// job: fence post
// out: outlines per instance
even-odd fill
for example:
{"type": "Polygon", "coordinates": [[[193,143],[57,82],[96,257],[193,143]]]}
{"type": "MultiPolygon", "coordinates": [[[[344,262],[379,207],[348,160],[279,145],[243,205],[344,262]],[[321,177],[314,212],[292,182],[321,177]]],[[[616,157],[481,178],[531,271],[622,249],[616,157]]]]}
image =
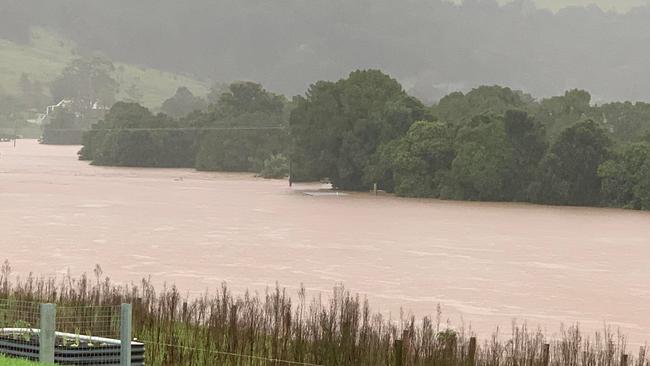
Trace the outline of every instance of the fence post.
{"type": "Polygon", "coordinates": [[[56,304],[40,304],[40,321],[39,344],[39,361],[43,363],[54,364],[55,340],[56,308],[56,304]]]}
{"type": "Polygon", "coordinates": [[[291,155],[289,155],[289,178],[288,176],[289,183],[289,187],[292,187],[293,185],[293,177],[292,172],[293,174],[292,167],[292,162],[291,155]]]}
{"type": "Polygon", "coordinates": [[[122,304],[121,307],[120,338],[121,343],[120,352],[120,366],[131,366],[131,354],[132,324],[132,308],[131,304],[122,304]]]}
{"type": "Polygon", "coordinates": [[[468,358],[469,362],[469,366],[475,366],[475,356],[477,347],[476,338],[477,337],[472,337],[470,338],[469,349],[468,358]]]}
{"type": "Polygon", "coordinates": [[[545,344],[543,345],[542,358],[543,366],[549,366],[550,358],[550,346],[549,344],[545,344]]]}

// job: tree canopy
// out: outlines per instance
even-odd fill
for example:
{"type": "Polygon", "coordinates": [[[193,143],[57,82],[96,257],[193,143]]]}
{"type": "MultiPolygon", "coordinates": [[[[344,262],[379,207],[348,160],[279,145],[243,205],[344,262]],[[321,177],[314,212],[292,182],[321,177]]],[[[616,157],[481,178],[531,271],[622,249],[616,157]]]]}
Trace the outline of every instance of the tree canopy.
{"type": "Polygon", "coordinates": [[[115,102],[115,98],[118,91],[119,85],[112,75],[114,68],[112,62],[104,58],[98,57],[92,57],[88,58],[79,58],[74,60],[65,68],[60,76],[52,82],[50,88],[55,104],[64,99],[72,99],[79,106],[78,109],[87,109],[91,108],[96,104],[105,107],[111,107],[115,102]]]}
{"type": "Polygon", "coordinates": [[[601,179],[598,175],[598,167],[610,157],[611,140],[604,129],[592,120],[588,119],[579,122],[564,130],[553,144],[541,163],[537,200],[541,202],[577,205],[596,205],[600,203],[601,179]]]}
{"type": "Polygon", "coordinates": [[[188,88],[184,87],[179,87],[174,96],[164,101],[161,107],[162,112],[174,118],[178,119],[186,116],[195,111],[201,111],[207,109],[207,104],[205,100],[199,97],[194,96],[188,88]]]}
{"type": "Polygon", "coordinates": [[[283,128],[286,124],[284,98],[266,91],[258,83],[233,83],[227,92],[222,93],[218,101],[209,108],[205,108],[203,100],[194,96],[186,89],[180,88],[174,97],[165,102],[161,108],[164,113],[155,115],[146,108],[136,103],[119,102],[114,105],[104,119],[94,125],[84,136],[84,146],[80,153],[80,158],[101,165],[147,166],[164,167],[194,167],[201,170],[242,171],[262,171],[269,176],[276,177],[287,172],[286,159],[287,135],[283,128]]]}
{"type": "MultiPolygon", "coordinates": [[[[204,110],[185,111],[183,118],[173,118],[163,113],[156,115],[136,103],[116,103],[105,118],[84,135],[84,146],[79,156],[96,164],[140,166],[192,167],[203,170],[259,172],[268,177],[285,177],[291,164],[291,178],[296,181],[330,180],[334,188],[363,191],[377,184],[379,188],[402,196],[465,200],[533,202],[551,204],[625,207],[650,210],[650,138],[641,142],[650,122],[643,119],[646,106],[641,103],[621,103],[599,106],[591,104],[590,93],[572,89],[561,96],[536,100],[525,93],[498,86],[481,87],[466,93],[452,93],[430,108],[406,93],[396,80],[378,70],[359,70],[336,82],[316,81],[305,94],[290,101],[251,82],[236,82],[222,90],[217,100],[204,110]]],[[[191,101],[190,94],[180,90],[167,106],[179,101],[191,101]]]]}
{"type": "Polygon", "coordinates": [[[351,73],[347,79],[343,79],[335,83],[327,82],[319,82],[311,86],[306,96],[294,98],[295,107],[290,120],[290,132],[293,140],[292,157],[296,167],[295,178],[299,180],[326,177],[330,179],[335,187],[346,189],[361,189],[369,187],[373,182],[365,180],[363,172],[380,145],[404,134],[414,121],[432,118],[424,105],[415,99],[408,96],[397,81],[377,70],[364,70],[351,73]]]}

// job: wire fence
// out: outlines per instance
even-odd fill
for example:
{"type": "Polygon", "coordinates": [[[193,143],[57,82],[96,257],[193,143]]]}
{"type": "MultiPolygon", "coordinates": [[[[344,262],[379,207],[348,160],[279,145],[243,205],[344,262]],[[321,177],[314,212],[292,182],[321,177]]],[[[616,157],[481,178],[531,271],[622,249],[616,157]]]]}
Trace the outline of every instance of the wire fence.
{"type": "Polygon", "coordinates": [[[0,328],[39,328],[39,319],[40,313],[39,308],[40,304],[39,303],[20,300],[6,299],[0,299],[0,328]]]}
{"type": "MultiPolygon", "coordinates": [[[[39,360],[43,348],[50,344],[56,365],[116,365],[120,363],[121,346],[120,339],[121,319],[121,306],[66,306],[52,307],[53,311],[51,315],[54,340],[46,341],[47,333],[42,311],[41,303],[9,299],[0,299],[0,354],[32,360],[39,360]]],[[[144,346],[136,349],[134,366],[144,365],[144,346]]]]}
{"type": "Polygon", "coordinates": [[[251,126],[249,127],[172,127],[150,128],[143,127],[139,128],[104,128],[90,129],[68,128],[46,128],[50,131],[86,132],[113,131],[232,131],[245,130],[243,131],[252,130],[285,130],[288,128],[284,126],[263,126],[259,127],[251,126]]]}
{"type": "Polygon", "coordinates": [[[215,365],[221,365],[225,366],[229,365],[248,366],[282,365],[297,366],[324,366],[319,364],[286,360],[259,356],[242,354],[212,349],[185,346],[173,344],[149,341],[144,340],[145,344],[158,346],[169,349],[179,349],[187,352],[188,357],[195,357],[202,360],[206,359],[206,355],[211,355],[213,361],[215,365]]]}
{"type": "Polygon", "coordinates": [[[57,306],[56,323],[56,330],[62,332],[84,335],[91,338],[93,337],[112,338],[117,339],[120,335],[120,325],[121,315],[119,306],[57,306]]]}
{"type": "MultiPolygon", "coordinates": [[[[121,326],[121,306],[108,306],[57,306],[54,325],[55,329],[54,349],[56,363],[60,365],[119,365],[120,349],[119,341],[121,326]]],[[[39,360],[39,352],[41,332],[41,303],[28,301],[8,299],[0,299],[0,354],[28,359],[35,361],[39,360]]],[[[272,365],[277,366],[323,366],[317,363],[301,362],[241,353],[148,340],[138,340],[137,344],[143,344],[142,348],[134,348],[135,360],[132,365],[144,365],[144,344],[149,345],[157,353],[149,355],[153,364],[181,351],[184,356],[201,360],[211,360],[215,365],[262,366],[272,365]]]]}
{"type": "Polygon", "coordinates": [[[38,303],[9,299],[0,299],[0,353],[11,355],[25,355],[24,358],[31,360],[37,360],[38,356],[38,329],[40,329],[40,312],[38,303]]]}

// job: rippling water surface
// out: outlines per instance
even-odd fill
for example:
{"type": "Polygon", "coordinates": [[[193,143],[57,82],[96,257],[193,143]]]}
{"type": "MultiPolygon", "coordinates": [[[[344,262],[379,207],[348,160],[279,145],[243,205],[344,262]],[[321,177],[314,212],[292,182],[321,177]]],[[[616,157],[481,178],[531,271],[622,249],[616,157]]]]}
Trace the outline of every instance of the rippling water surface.
{"type": "Polygon", "coordinates": [[[602,329],[604,322],[622,329],[636,344],[650,339],[650,213],[619,210],[417,200],[357,193],[338,196],[307,196],[302,192],[320,187],[302,184],[290,189],[284,181],[263,180],[245,174],[201,173],[190,170],[93,167],[76,159],[78,147],[38,145],[35,141],[18,141],[18,146],[0,142],[0,260],[9,259],[17,273],[53,274],[91,272],[96,262],[116,281],[135,281],[150,274],[156,282],[174,283],[190,294],[208,290],[226,280],[236,292],[248,288],[261,291],[277,282],[293,291],[303,283],[310,291],[328,293],[338,283],[367,296],[375,309],[397,315],[401,306],[419,316],[435,313],[436,304],[441,303],[444,315],[457,325],[462,320],[484,337],[499,325],[507,331],[513,319],[547,329],[549,334],[559,331],[561,323],[579,322],[587,330],[602,329]]]}

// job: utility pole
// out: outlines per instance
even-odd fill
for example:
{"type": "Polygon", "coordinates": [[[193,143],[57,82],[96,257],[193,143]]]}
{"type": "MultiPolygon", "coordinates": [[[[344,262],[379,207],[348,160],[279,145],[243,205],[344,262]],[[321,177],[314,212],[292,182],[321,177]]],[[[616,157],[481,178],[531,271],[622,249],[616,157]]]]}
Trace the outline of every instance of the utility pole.
{"type": "Polygon", "coordinates": [[[293,183],[292,170],[292,160],[290,155],[289,160],[289,185],[291,188],[293,183]]]}
{"type": "Polygon", "coordinates": [[[294,150],[294,144],[292,140],[291,133],[291,126],[289,123],[288,132],[289,147],[288,151],[289,169],[289,187],[291,188],[293,184],[293,175],[292,162],[292,158],[294,150]]]}
{"type": "Polygon", "coordinates": [[[16,119],[14,119],[14,138],[13,145],[14,149],[16,146],[16,142],[18,135],[17,133],[18,129],[18,120],[16,119]]]}

